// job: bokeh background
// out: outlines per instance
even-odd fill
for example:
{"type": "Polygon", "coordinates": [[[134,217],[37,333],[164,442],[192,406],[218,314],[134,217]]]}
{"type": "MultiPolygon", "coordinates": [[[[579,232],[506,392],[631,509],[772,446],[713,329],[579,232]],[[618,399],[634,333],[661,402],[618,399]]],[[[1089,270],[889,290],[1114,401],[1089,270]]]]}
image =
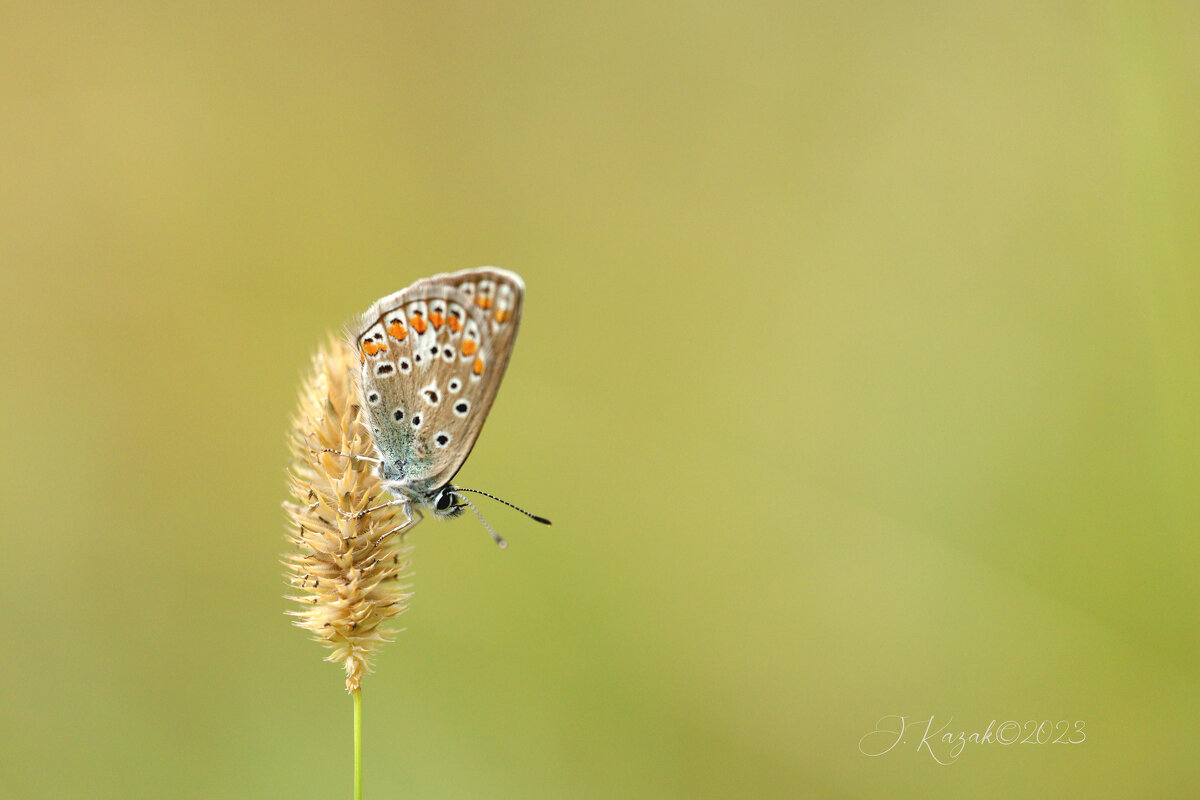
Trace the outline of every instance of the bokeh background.
{"type": "Polygon", "coordinates": [[[486,511],[512,544],[500,553],[473,519],[425,523],[414,535],[414,606],[364,686],[367,798],[839,798],[1194,797],[1200,790],[1200,627],[1200,146],[1200,5],[1184,3],[290,3],[6,3],[0,16],[0,267],[3,271],[3,537],[0,796],[16,798],[277,798],[350,796],[350,706],[338,668],[286,618],[282,574],[285,435],[300,375],[321,338],[378,298],[426,275],[489,263],[520,271],[528,285],[526,316],[508,377],[462,479],[555,519],[547,530],[493,504],[486,511]],[[864,756],[860,740],[890,714],[971,732],[1008,719],[1083,722],[1084,743],[968,746],[953,764],[937,764],[915,734],[881,757],[864,756]]]}

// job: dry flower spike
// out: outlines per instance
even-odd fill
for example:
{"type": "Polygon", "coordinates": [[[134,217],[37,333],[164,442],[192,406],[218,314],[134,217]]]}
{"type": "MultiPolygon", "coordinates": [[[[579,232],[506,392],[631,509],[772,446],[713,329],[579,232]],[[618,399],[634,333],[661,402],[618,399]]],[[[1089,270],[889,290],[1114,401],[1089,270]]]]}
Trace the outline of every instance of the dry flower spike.
{"type": "Polygon", "coordinates": [[[301,610],[286,612],[298,618],[296,623],[333,650],[326,660],[344,663],[347,691],[358,691],[374,650],[395,632],[380,626],[407,609],[410,594],[400,581],[407,573],[409,548],[397,532],[407,519],[399,506],[389,506],[358,515],[388,495],[370,462],[347,456],[375,456],[370,431],[360,419],[360,402],[354,374],[358,361],[348,345],[332,338],[316,353],[311,371],[303,381],[291,433],[290,489],[295,501],[283,503],[290,523],[290,540],[297,550],[284,556],[289,584],[300,593],[287,598],[301,604],[301,610]]]}

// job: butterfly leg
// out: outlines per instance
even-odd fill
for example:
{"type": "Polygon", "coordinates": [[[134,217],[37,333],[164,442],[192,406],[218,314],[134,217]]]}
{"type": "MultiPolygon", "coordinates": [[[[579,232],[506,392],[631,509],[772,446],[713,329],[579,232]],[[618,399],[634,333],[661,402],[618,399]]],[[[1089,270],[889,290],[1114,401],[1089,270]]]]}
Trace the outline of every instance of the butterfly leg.
{"type": "Polygon", "coordinates": [[[330,448],[324,448],[319,452],[326,453],[331,453],[351,459],[353,461],[367,461],[376,464],[382,463],[380,459],[372,457],[349,454],[330,448]]]}
{"type": "MultiPolygon", "coordinates": [[[[339,514],[345,519],[353,519],[358,520],[371,513],[387,508],[399,505],[402,506],[407,506],[412,503],[407,497],[393,500],[352,513],[338,509],[339,514]]],[[[422,518],[418,510],[418,519],[422,518]]],[[[411,521],[412,518],[411,512],[408,516],[411,521]]]]}
{"type": "Polygon", "coordinates": [[[404,523],[383,534],[376,540],[375,545],[377,547],[387,538],[392,535],[398,533],[403,533],[420,523],[423,519],[423,515],[419,509],[413,507],[411,503],[406,503],[402,506],[407,518],[404,523]]]}

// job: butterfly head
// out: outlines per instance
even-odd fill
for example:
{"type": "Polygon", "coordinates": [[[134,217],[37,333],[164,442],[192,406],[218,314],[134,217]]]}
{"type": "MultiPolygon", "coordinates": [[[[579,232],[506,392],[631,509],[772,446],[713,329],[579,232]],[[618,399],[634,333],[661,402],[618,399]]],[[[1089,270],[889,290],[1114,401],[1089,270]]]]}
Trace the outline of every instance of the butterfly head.
{"type": "Polygon", "coordinates": [[[453,486],[447,484],[431,494],[427,502],[436,517],[443,518],[452,518],[461,515],[467,506],[456,493],[453,486]]]}

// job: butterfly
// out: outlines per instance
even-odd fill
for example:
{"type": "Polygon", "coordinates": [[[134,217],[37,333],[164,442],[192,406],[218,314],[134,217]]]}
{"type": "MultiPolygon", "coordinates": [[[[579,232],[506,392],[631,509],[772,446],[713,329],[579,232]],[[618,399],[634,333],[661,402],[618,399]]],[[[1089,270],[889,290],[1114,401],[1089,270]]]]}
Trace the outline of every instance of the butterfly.
{"type": "MultiPolygon", "coordinates": [[[[360,359],[360,389],[378,458],[379,477],[397,499],[384,505],[403,505],[410,525],[418,522],[424,508],[443,518],[458,516],[470,506],[502,548],[506,544],[461,492],[468,491],[451,483],[473,448],[496,395],[510,357],[521,318],[525,289],[521,277],[511,271],[486,267],[432,276],[377,301],[347,330],[360,359]]],[[[545,525],[550,521],[522,511],[545,525]]]]}

